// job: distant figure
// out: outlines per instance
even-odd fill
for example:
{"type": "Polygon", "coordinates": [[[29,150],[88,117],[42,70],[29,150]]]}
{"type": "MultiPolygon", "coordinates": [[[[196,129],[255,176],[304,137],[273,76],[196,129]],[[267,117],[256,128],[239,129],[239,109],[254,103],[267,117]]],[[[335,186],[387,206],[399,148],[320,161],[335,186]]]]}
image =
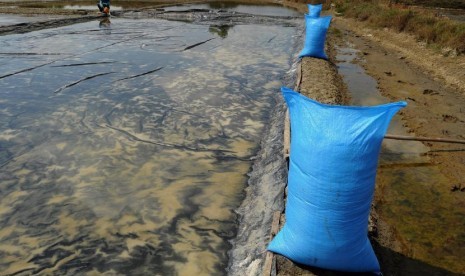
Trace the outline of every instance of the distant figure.
{"type": "Polygon", "coordinates": [[[110,0],[100,0],[98,4],[97,5],[101,13],[105,14],[106,15],[110,15],[110,0]]]}

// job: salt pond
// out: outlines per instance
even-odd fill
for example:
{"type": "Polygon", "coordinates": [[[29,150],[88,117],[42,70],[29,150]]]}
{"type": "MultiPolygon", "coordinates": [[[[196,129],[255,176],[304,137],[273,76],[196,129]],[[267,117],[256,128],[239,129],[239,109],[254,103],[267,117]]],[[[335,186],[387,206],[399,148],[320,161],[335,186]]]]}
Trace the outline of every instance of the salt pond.
{"type": "Polygon", "coordinates": [[[290,44],[296,32],[295,28],[276,25],[240,25],[222,30],[221,36],[210,26],[151,19],[140,20],[111,18],[63,27],[0,38],[0,181],[0,271],[7,274],[20,272],[54,274],[99,273],[143,275],[224,275],[230,238],[234,237],[237,225],[234,210],[240,204],[253,157],[258,147],[283,76],[290,66],[292,55],[290,44]]]}

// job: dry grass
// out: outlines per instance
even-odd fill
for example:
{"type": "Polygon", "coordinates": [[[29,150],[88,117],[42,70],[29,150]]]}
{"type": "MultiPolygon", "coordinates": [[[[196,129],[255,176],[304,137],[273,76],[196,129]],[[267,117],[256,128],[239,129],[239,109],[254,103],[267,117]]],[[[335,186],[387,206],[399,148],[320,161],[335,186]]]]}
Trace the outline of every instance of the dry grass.
{"type": "Polygon", "coordinates": [[[450,8],[459,9],[465,9],[465,0],[398,0],[394,2],[402,3],[408,5],[414,5],[432,7],[450,8]]]}
{"type": "Polygon", "coordinates": [[[356,18],[361,21],[365,21],[373,27],[390,28],[400,32],[407,32],[414,35],[420,40],[427,42],[429,44],[439,48],[446,48],[453,49],[459,54],[465,54],[465,23],[456,22],[445,18],[436,16],[433,12],[413,10],[404,5],[387,5],[381,4],[375,1],[365,0],[335,0],[336,11],[348,17],[356,18]]]}

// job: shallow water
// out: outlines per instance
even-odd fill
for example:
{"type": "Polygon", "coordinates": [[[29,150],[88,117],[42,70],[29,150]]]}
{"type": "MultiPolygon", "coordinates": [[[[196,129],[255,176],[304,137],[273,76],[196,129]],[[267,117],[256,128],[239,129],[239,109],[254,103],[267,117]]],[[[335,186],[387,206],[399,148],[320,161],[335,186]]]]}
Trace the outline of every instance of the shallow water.
{"type": "MultiPolygon", "coordinates": [[[[62,8],[64,9],[73,10],[97,10],[97,4],[93,5],[66,5],[62,8]]],[[[123,7],[115,5],[111,5],[111,10],[113,11],[118,10],[116,11],[123,10],[123,7]]]]}
{"type": "Polygon", "coordinates": [[[89,273],[164,275],[222,275],[227,264],[228,240],[235,236],[236,216],[233,210],[240,204],[251,163],[281,84],[280,79],[290,66],[291,56],[289,42],[296,31],[290,27],[245,25],[232,27],[220,37],[208,27],[169,21],[116,19],[110,21],[91,22],[25,34],[0,37],[0,150],[0,271],[5,274],[14,273],[70,274],[89,273]]]}
{"type": "MultiPolygon", "coordinates": [[[[228,2],[216,2],[200,4],[181,4],[172,6],[162,7],[165,11],[184,11],[196,9],[215,10],[219,10],[265,16],[296,17],[301,17],[302,13],[292,9],[285,8],[281,5],[268,3],[264,4],[249,4],[230,1],[228,2]]],[[[97,11],[97,1],[84,1],[74,2],[71,4],[56,2],[37,2],[33,3],[29,2],[16,2],[16,7],[35,8],[39,7],[46,8],[76,10],[93,10],[97,11]]],[[[158,6],[160,5],[160,3],[139,1],[131,1],[129,2],[112,2],[111,9],[115,11],[128,10],[158,6]]]]}
{"type": "Polygon", "coordinates": [[[41,16],[37,15],[33,16],[24,16],[8,14],[0,14],[0,27],[23,23],[33,22],[44,21],[48,20],[52,18],[59,18],[59,16],[41,16]]]}
{"type": "Polygon", "coordinates": [[[273,6],[268,4],[266,5],[261,5],[243,4],[231,2],[212,2],[214,3],[200,4],[182,5],[163,8],[167,11],[183,11],[191,9],[218,9],[235,12],[253,14],[257,15],[272,16],[302,16],[302,13],[291,9],[283,9],[282,5],[277,5],[273,6]]]}
{"type": "MultiPolygon", "coordinates": [[[[431,275],[445,275],[443,271],[465,272],[463,257],[465,253],[465,234],[464,229],[465,215],[459,211],[464,206],[458,206],[460,194],[450,192],[450,181],[423,153],[429,152],[429,148],[419,142],[411,141],[399,141],[384,139],[383,148],[380,155],[375,199],[379,215],[395,229],[403,248],[401,253],[407,257],[421,262],[422,268],[429,267],[431,275]]],[[[358,51],[353,49],[353,45],[348,44],[337,48],[337,65],[352,96],[354,105],[375,105],[389,102],[389,100],[381,95],[378,90],[376,81],[365,72],[363,68],[354,61],[364,62],[362,58],[358,58],[358,51]]],[[[401,135],[409,135],[402,125],[401,117],[398,113],[391,123],[387,133],[401,135]]],[[[418,275],[413,266],[408,268],[413,275],[418,275]]],[[[411,261],[404,261],[404,266],[408,266],[411,261]]],[[[397,268],[389,267],[390,272],[397,268]]]]}
{"type": "MultiPolygon", "coordinates": [[[[367,74],[362,66],[355,61],[358,60],[358,51],[353,48],[353,45],[348,44],[347,47],[337,47],[338,72],[342,75],[347,86],[352,100],[351,104],[366,106],[384,104],[391,102],[390,100],[379,93],[376,80],[367,74]]],[[[383,142],[384,153],[396,159],[401,158],[416,162],[420,162],[425,158],[420,155],[429,149],[420,142],[412,141],[401,141],[385,139],[383,142]]],[[[407,131],[402,125],[401,116],[396,114],[391,122],[387,133],[398,135],[408,135],[407,131]]]]}

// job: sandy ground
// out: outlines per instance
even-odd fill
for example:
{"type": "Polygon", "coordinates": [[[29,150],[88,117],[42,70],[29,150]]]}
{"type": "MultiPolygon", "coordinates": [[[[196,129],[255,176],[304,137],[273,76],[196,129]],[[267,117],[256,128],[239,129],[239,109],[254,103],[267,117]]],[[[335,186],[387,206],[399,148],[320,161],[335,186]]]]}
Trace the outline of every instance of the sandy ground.
{"type": "MultiPolygon", "coordinates": [[[[371,30],[352,20],[337,17],[333,22],[333,26],[343,31],[343,38],[349,40],[363,54],[366,61],[363,65],[369,74],[377,79],[379,88],[383,94],[393,100],[408,100],[409,108],[402,111],[405,124],[413,136],[465,139],[465,56],[452,56],[450,51],[445,50],[441,53],[428,48],[411,37],[404,34],[399,34],[386,30],[371,30]],[[406,91],[410,91],[407,96],[406,91]]],[[[332,62],[304,58],[301,63],[302,80],[299,85],[300,91],[304,94],[322,102],[343,104],[347,102],[348,98],[343,84],[335,66],[332,62]],[[315,70],[321,70],[318,75],[315,70]],[[320,79],[314,79],[317,74],[320,79]]],[[[451,183],[464,183],[465,175],[465,162],[464,147],[456,146],[460,150],[450,151],[448,145],[436,143],[426,143],[431,149],[428,154],[432,159],[450,179],[451,183]]],[[[0,26],[0,34],[21,33],[37,29],[70,24],[95,18],[97,14],[83,15],[78,12],[66,12],[72,17],[58,18],[55,10],[43,10],[38,13],[51,17],[44,21],[12,26],[0,26]]],[[[333,275],[333,273],[298,267],[284,258],[277,257],[278,275],[333,275]]],[[[375,242],[394,251],[400,250],[399,243],[382,220],[375,226],[378,231],[375,242]]],[[[17,11],[1,9],[2,13],[17,13],[17,11]]],[[[334,51],[330,46],[328,50],[334,61],[334,51]]]]}
{"type": "MultiPolygon", "coordinates": [[[[366,61],[363,65],[369,74],[377,79],[379,88],[383,94],[394,100],[407,100],[409,107],[402,111],[403,117],[411,135],[419,137],[438,137],[454,139],[465,139],[465,56],[445,56],[430,49],[408,36],[388,31],[375,31],[364,28],[358,23],[347,19],[337,18],[334,26],[343,30],[349,39],[363,54],[366,61]]],[[[450,145],[438,143],[426,143],[431,149],[429,154],[436,164],[440,164],[441,170],[451,178],[451,183],[461,183],[465,177],[465,155],[460,151],[450,152],[439,154],[440,150],[450,149],[450,145]]]]}
{"type": "MultiPolygon", "coordinates": [[[[365,61],[361,64],[369,75],[376,79],[380,93],[393,101],[406,100],[409,106],[401,111],[403,125],[411,137],[428,137],[465,140],[465,56],[454,56],[448,49],[440,51],[429,48],[412,37],[387,30],[375,30],[366,28],[363,24],[352,20],[338,17],[333,23],[334,27],[342,31],[343,38],[359,50],[365,61]]],[[[378,231],[374,240],[374,245],[381,262],[388,268],[384,275],[401,275],[407,271],[415,271],[408,275],[456,275],[445,270],[437,270],[424,264],[418,265],[412,262],[408,264],[399,260],[403,254],[408,255],[400,239],[396,239],[395,231],[384,221],[376,217],[378,231]]],[[[429,149],[426,153],[431,163],[438,167],[442,174],[448,178],[449,186],[440,188],[443,193],[452,193],[454,186],[464,186],[465,172],[465,144],[455,144],[424,142],[429,149]]],[[[464,211],[465,198],[459,195],[454,198],[456,209],[464,211]]],[[[384,180],[382,175],[376,180],[382,185],[384,180]]]]}

